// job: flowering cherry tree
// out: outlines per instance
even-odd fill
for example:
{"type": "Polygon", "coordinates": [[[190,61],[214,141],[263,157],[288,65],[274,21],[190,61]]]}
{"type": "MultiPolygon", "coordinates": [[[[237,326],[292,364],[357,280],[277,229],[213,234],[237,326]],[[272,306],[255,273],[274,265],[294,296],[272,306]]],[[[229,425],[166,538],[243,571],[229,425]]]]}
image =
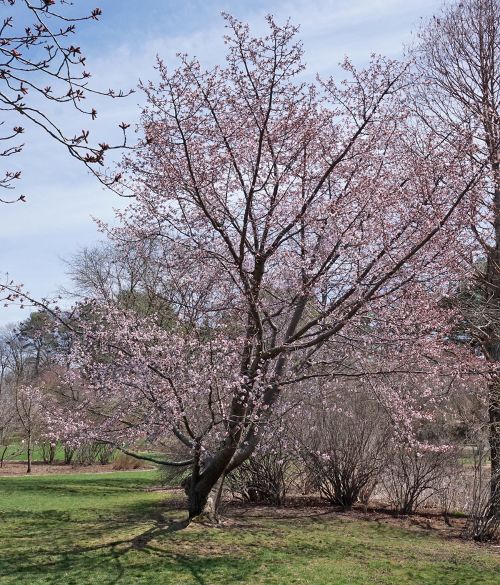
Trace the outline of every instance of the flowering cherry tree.
{"type": "MultiPolygon", "coordinates": [[[[0,4],[5,12],[0,23],[0,106],[2,112],[0,142],[0,158],[7,159],[21,151],[23,147],[22,136],[25,132],[25,124],[34,124],[67,148],[70,154],[87,165],[102,164],[105,153],[111,148],[109,144],[94,144],[90,142],[88,130],[78,130],[74,136],[64,130],[59,121],[49,114],[50,103],[73,105],[75,111],[93,120],[97,117],[97,109],[85,103],[88,97],[103,95],[114,98],[126,95],[120,91],[96,89],[90,85],[91,74],[86,68],[86,59],[80,47],[74,40],[77,25],[85,21],[98,20],[103,12],[97,7],[77,15],[67,0],[1,0],[0,4]]],[[[13,189],[15,181],[21,177],[21,170],[5,169],[0,179],[0,189],[13,189]]],[[[0,197],[0,202],[7,203],[25,199],[22,195],[16,198],[0,197]]],[[[128,124],[122,123],[121,127],[124,134],[128,124]]]]}
{"type": "MultiPolygon", "coordinates": [[[[347,59],[342,66],[347,80],[339,84],[333,78],[310,84],[300,81],[304,66],[296,27],[289,23],[279,27],[269,16],[267,36],[254,39],[247,26],[227,15],[227,65],[205,71],[198,61],[182,55],[180,66],[172,72],[159,60],[160,83],[143,85],[149,102],[142,115],[145,139],[139,152],[124,159],[119,188],[134,201],[120,216],[120,227],[108,230],[118,246],[145,255],[163,279],[177,321],[169,330],[158,326],[153,317],[139,318],[130,311],[96,303],[81,321],[81,335],[72,356],[73,383],[82,386],[81,407],[65,417],[67,433],[91,433],[94,438],[121,444],[143,438],[176,437],[188,452],[185,459],[168,463],[192,466],[187,486],[190,518],[200,515],[225,475],[248,458],[258,444],[266,422],[286,408],[300,409],[306,397],[314,400],[309,380],[326,376],[368,376],[373,380],[393,370],[415,368],[415,375],[439,375],[433,364],[446,348],[442,333],[450,327],[450,312],[436,306],[436,300],[459,276],[464,243],[458,233],[483,172],[470,155],[475,146],[466,132],[451,146],[416,121],[407,107],[405,90],[413,80],[405,65],[374,56],[368,69],[359,70],[347,59]],[[383,363],[383,347],[390,349],[392,359],[383,363]],[[404,364],[396,357],[407,354],[404,364]]],[[[395,413],[405,413],[404,394],[388,393],[384,384],[376,384],[395,413]]]]}

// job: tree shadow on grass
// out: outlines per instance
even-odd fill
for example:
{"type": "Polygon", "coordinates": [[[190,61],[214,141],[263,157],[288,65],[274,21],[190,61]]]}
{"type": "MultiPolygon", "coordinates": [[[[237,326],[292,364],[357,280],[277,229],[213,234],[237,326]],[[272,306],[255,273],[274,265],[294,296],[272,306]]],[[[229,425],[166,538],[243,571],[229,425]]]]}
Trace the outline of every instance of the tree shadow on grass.
{"type": "MultiPolygon", "coordinates": [[[[400,571],[399,566],[393,566],[391,556],[396,552],[410,564],[421,570],[427,582],[436,582],[426,567],[419,567],[405,543],[399,546],[391,527],[364,526],[361,531],[338,530],[340,525],[325,517],[325,527],[318,527],[322,512],[298,524],[296,518],[251,517],[234,519],[222,530],[202,530],[195,528],[180,533],[188,524],[186,519],[178,520],[183,502],[167,500],[160,502],[136,502],[107,510],[106,514],[84,516],[56,510],[24,513],[17,523],[15,510],[5,524],[13,530],[0,526],[0,537],[4,537],[7,546],[0,546],[0,582],[4,585],[78,585],[89,583],[104,585],[149,585],[181,583],[199,585],[218,583],[251,583],[268,575],[283,575],[286,584],[286,568],[291,561],[300,569],[316,562],[340,569],[346,561],[356,565],[364,575],[382,566],[385,572],[400,571]],[[395,543],[389,546],[383,541],[388,537],[395,543]]],[[[442,558],[439,576],[450,574],[454,579],[463,574],[467,579],[438,581],[445,583],[471,582],[476,566],[454,566],[442,558]]]]}
{"type": "Polygon", "coordinates": [[[136,583],[175,583],[177,577],[190,575],[191,583],[206,585],[205,576],[214,570],[227,574],[230,582],[236,582],[245,578],[254,565],[242,566],[238,559],[223,551],[215,555],[207,554],[202,545],[206,534],[195,531],[183,538],[175,538],[175,534],[189,525],[186,518],[180,519],[180,501],[159,502],[137,503],[109,510],[106,515],[82,517],[55,510],[32,512],[13,510],[2,514],[1,521],[4,526],[16,526],[16,531],[4,531],[0,523],[0,537],[3,541],[0,550],[0,582],[19,585],[35,583],[73,585],[90,582],[110,585],[136,583]],[[163,580],[156,580],[160,573],[163,580]]]}

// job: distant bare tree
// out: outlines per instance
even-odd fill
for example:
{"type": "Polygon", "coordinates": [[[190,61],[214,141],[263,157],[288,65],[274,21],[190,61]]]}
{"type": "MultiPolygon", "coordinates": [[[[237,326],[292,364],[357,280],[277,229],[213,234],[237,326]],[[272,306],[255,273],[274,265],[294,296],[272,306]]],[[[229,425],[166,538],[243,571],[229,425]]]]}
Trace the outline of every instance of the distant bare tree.
{"type": "Polygon", "coordinates": [[[27,457],[27,473],[31,473],[32,469],[32,463],[33,447],[35,435],[40,423],[42,399],[40,389],[32,385],[22,386],[16,388],[15,397],[16,408],[18,419],[26,441],[27,457]]]}
{"type": "Polygon", "coordinates": [[[154,257],[155,251],[154,244],[147,243],[149,251],[141,255],[130,246],[119,248],[111,242],[104,242],[95,246],[82,248],[67,260],[68,272],[73,284],[72,289],[64,292],[79,299],[91,298],[110,303],[115,303],[126,309],[132,309],[143,315],[154,315],[158,323],[166,327],[175,319],[172,298],[175,293],[171,284],[159,270],[156,262],[147,260],[154,257]]]}

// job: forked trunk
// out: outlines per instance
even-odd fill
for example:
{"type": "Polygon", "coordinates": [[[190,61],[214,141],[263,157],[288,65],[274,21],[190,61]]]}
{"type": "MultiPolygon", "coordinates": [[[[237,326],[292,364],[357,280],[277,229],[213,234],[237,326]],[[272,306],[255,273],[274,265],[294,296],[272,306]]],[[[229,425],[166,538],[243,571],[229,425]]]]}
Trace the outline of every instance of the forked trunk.
{"type": "Polygon", "coordinates": [[[195,483],[187,482],[188,507],[190,520],[200,522],[207,522],[213,524],[219,523],[220,519],[219,513],[225,475],[224,473],[217,481],[213,487],[209,488],[201,482],[195,483]]]}

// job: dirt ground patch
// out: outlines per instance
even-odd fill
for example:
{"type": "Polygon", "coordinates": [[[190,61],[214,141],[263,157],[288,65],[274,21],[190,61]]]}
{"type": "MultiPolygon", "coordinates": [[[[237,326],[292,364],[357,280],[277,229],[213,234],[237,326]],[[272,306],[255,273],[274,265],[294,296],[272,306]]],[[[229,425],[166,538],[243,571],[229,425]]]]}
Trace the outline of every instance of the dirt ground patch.
{"type": "MultiPolygon", "coordinates": [[[[293,519],[299,523],[303,521],[318,521],[336,518],[354,521],[364,521],[401,529],[410,529],[419,532],[427,532],[445,539],[463,539],[466,518],[461,515],[451,515],[446,521],[442,514],[435,510],[429,508],[409,516],[399,516],[394,514],[384,502],[374,500],[367,508],[359,504],[348,510],[328,505],[318,497],[312,496],[296,496],[290,498],[286,506],[276,507],[225,499],[222,505],[220,527],[230,529],[239,527],[243,519],[293,519]]],[[[187,504],[185,495],[182,489],[171,487],[167,488],[153,487],[150,491],[165,492],[170,492],[170,498],[165,503],[166,509],[184,509],[187,504]]],[[[500,542],[477,545],[494,549],[500,553],[500,542]]]]}
{"type": "MultiPolygon", "coordinates": [[[[299,522],[309,520],[318,521],[329,517],[355,521],[365,521],[397,528],[427,532],[444,539],[463,539],[466,518],[460,515],[452,515],[446,520],[437,510],[427,509],[409,516],[396,516],[384,503],[375,501],[365,509],[363,505],[356,505],[350,510],[329,506],[318,498],[310,497],[297,497],[292,499],[286,507],[275,507],[256,505],[233,501],[225,503],[223,524],[230,528],[232,524],[237,525],[240,518],[281,518],[294,519],[299,522]]],[[[500,555],[500,542],[491,542],[486,544],[477,544],[497,551],[500,555]]]]}
{"type": "MultiPolygon", "coordinates": [[[[84,473],[95,473],[120,471],[113,467],[113,463],[103,465],[99,464],[95,465],[80,466],[76,465],[68,465],[61,463],[54,463],[49,465],[41,462],[33,462],[31,475],[65,474],[84,473]]],[[[26,462],[4,462],[3,466],[0,470],[0,477],[15,476],[21,476],[26,475],[26,470],[27,466],[26,462]]],[[[145,466],[142,470],[150,468],[145,466]]]]}

